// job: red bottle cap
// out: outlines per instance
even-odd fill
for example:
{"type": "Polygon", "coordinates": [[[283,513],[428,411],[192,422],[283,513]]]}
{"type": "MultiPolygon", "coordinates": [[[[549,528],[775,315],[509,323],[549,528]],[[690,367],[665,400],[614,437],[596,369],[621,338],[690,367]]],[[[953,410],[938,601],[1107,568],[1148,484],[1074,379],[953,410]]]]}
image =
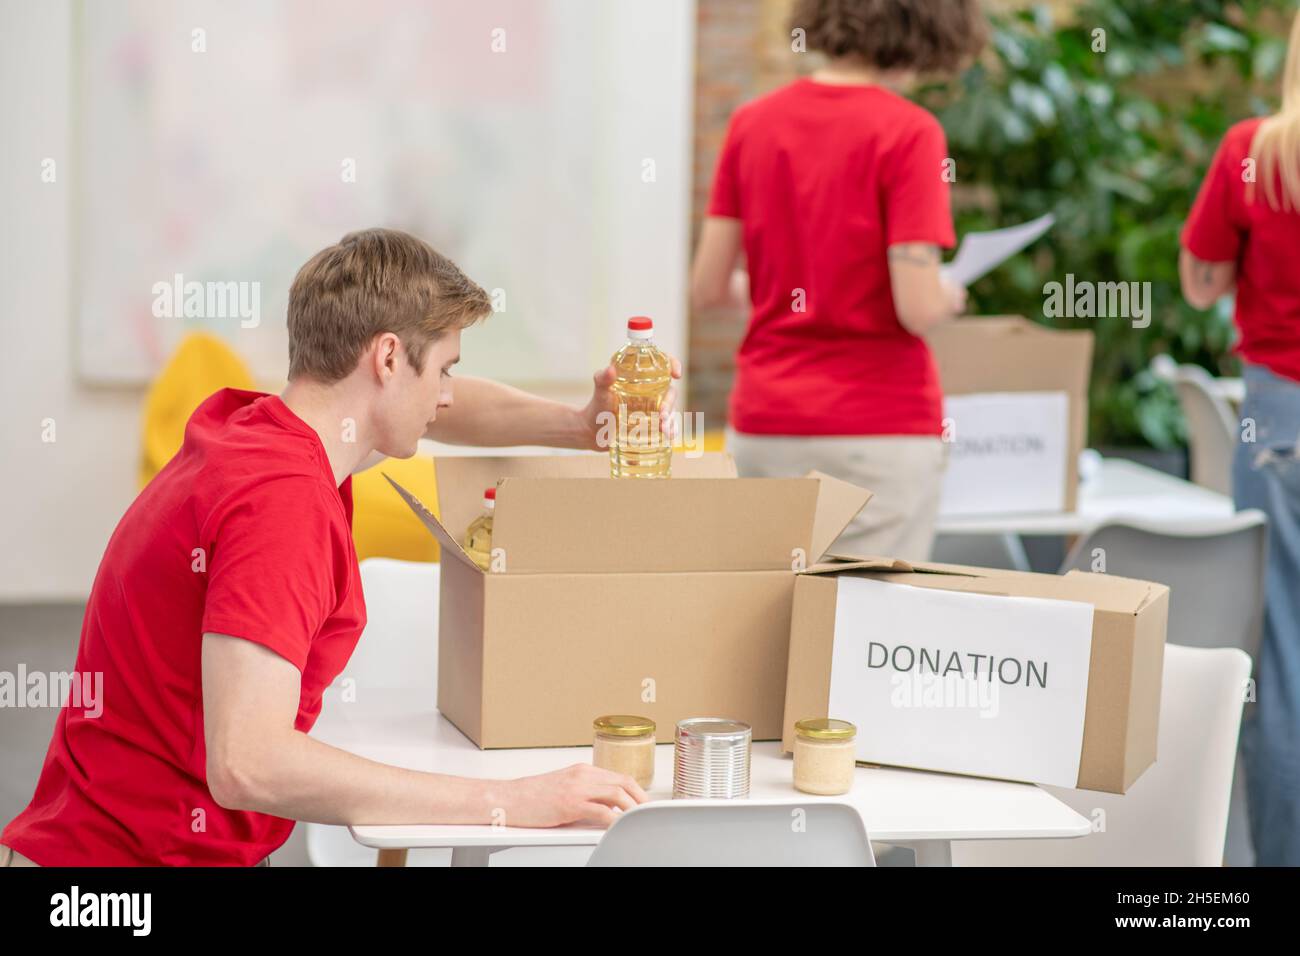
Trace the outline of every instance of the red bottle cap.
{"type": "Polygon", "coordinates": [[[486,489],[484,493],[484,499],[494,500],[496,496],[497,489],[495,487],[491,487],[486,489]]]}
{"type": "Polygon", "coordinates": [[[636,316],[628,319],[627,325],[628,331],[649,331],[653,329],[653,323],[651,318],[644,316],[636,316]]]}

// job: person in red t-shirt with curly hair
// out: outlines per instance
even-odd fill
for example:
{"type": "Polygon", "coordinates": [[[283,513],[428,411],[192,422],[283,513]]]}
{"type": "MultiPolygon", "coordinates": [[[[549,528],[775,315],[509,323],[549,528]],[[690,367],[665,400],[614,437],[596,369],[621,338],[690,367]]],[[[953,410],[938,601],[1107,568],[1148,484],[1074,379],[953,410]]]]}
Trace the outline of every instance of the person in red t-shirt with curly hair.
{"type": "Polygon", "coordinates": [[[895,92],[918,72],[951,71],[982,48],[987,30],[977,0],[800,0],[793,10],[791,29],[829,60],[817,71],[740,107],[730,120],[693,266],[692,303],[696,310],[747,297],[751,306],[749,325],[737,356],[727,441],[742,476],[794,477],[816,468],[874,491],[874,500],[836,542],[838,551],[925,559],[932,543],[946,449],[941,440],[942,393],[936,367],[923,335],[964,308],[966,292],[940,279],[940,250],[955,245],[949,201],[950,162],[943,130],[934,116],[895,92]],[[743,248],[747,267],[748,296],[743,274],[732,274],[743,248]]]}

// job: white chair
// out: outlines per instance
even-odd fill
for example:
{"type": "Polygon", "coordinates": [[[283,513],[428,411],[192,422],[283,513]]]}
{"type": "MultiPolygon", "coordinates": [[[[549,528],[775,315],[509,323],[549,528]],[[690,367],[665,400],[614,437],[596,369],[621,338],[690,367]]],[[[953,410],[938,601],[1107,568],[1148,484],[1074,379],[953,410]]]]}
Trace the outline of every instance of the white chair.
{"type": "MultiPolygon", "coordinates": [[[[399,689],[427,693],[431,702],[436,697],[437,667],[436,627],[438,614],[438,565],[372,557],[360,563],[361,581],[367,609],[367,626],[339,680],[352,682],[350,689],[360,704],[399,689]]],[[[346,827],[309,823],[305,824],[307,855],[313,866],[375,866],[376,851],[354,842],[346,827]]],[[[415,851],[408,855],[408,865],[430,865],[429,854],[434,854],[432,865],[448,865],[451,851],[415,851]]],[[[326,707],[351,706],[337,701],[337,690],[327,692],[326,707]]]]}
{"type": "Polygon", "coordinates": [[[1235,414],[1220,390],[1214,387],[1214,378],[1200,366],[1189,364],[1177,365],[1165,355],[1162,362],[1152,361],[1152,373],[1172,384],[1178,397],[1188,428],[1191,480],[1195,483],[1227,495],[1231,495],[1231,466],[1237,438],[1237,426],[1235,414]]]}
{"type": "Polygon", "coordinates": [[[1221,520],[1200,522],[1194,525],[1119,520],[1101,526],[1077,542],[1066,557],[1060,572],[1071,570],[1094,571],[1100,558],[1105,573],[1159,582],[1171,587],[1168,630],[1169,640],[1185,646],[1238,648],[1255,657],[1258,651],[1263,619],[1263,590],[1267,542],[1267,517],[1259,510],[1245,510],[1221,520]]]}
{"type": "Polygon", "coordinates": [[[954,866],[1221,866],[1245,686],[1250,673],[1250,657],[1235,648],[1204,649],[1166,645],[1156,762],[1122,795],[1052,787],[1044,788],[1093,822],[1098,831],[1075,840],[963,841],[953,843],[954,866]]]}
{"type": "Polygon", "coordinates": [[[1011,570],[1030,570],[1030,563],[1023,543],[1018,535],[1009,532],[1000,534],[967,534],[937,533],[931,549],[930,560],[939,563],[1011,570]]]}
{"type": "MultiPolygon", "coordinates": [[[[1267,517],[1259,510],[1245,510],[1221,521],[1204,522],[1196,526],[1168,527],[1152,523],[1114,523],[1100,527],[1073,547],[1061,570],[1092,570],[1095,553],[1104,555],[1106,573],[1161,582],[1171,587],[1168,633],[1170,640],[1182,645],[1200,647],[1236,647],[1256,658],[1261,640],[1267,533],[1267,517]]],[[[1225,858],[1229,866],[1250,866],[1254,864],[1243,769],[1239,761],[1233,788],[1225,858]]]]}
{"type": "Polygon", "coordinates": [[[620,815],[587,861],[589,866],[876,866],[871,845],[859,812],[848,804],[826,801],[691,801],[645,803],[620,815]]]}
{"type": "Polygon", "coordinates": [[[359,564],[367,612],[367,625],[341,677],[353,679],[358,701],[362,694],[381,693],[398,689],[427,691],[432,701],[437,685],[438,564],[404,561],[386,558],[369,558],[359,564]]]}

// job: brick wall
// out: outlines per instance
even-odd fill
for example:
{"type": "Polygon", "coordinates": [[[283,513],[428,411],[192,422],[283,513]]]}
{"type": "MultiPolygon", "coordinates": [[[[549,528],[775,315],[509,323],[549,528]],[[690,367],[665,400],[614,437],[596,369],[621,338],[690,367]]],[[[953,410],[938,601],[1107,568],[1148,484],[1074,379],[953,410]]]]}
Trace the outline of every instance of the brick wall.
{"type": "MultiPolygon", "coordinates": [[[[692,249],[707,205],[714,169],[730,115],[739,104],[790,81],[796,74],[796,61],[801,58],[790,51],[785,26],[790,0],[697,0],[697,22],[692,249]]],[[[691,314],[689,329],[689,391],[685,408],[704,413],[706,428],[720,428],[725,422],[727,398],[731,385],[735,354],[749,316],[742,310],[718,309],[691,314]]]]}

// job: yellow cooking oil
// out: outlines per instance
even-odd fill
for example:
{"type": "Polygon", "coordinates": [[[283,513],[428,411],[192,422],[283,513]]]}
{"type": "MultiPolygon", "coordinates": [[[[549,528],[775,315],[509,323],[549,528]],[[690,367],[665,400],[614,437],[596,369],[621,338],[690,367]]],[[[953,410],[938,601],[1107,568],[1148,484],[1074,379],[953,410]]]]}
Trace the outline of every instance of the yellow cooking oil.
{"type": "Polygon", "coordinates": [[[471,522],[465,533],[462,543],[467,553],[482,570],[488,571],[491,563],[492,533],[496,487],[485,489],[483,500],[483,512],[471,522]]]}
{"type": "Polygon", "coordinates": [[[615,478],[670,478],[672,447],[660,424],[660,412],[671,385],[671,367],[669,357],[653,343],[653,321],[647,317],[632,317],[627,322],[628,341],[613,356],[611,361],[617,372],[612,388],[615,398],[617,430],[610,444],[611,476],[615,478]]]}

